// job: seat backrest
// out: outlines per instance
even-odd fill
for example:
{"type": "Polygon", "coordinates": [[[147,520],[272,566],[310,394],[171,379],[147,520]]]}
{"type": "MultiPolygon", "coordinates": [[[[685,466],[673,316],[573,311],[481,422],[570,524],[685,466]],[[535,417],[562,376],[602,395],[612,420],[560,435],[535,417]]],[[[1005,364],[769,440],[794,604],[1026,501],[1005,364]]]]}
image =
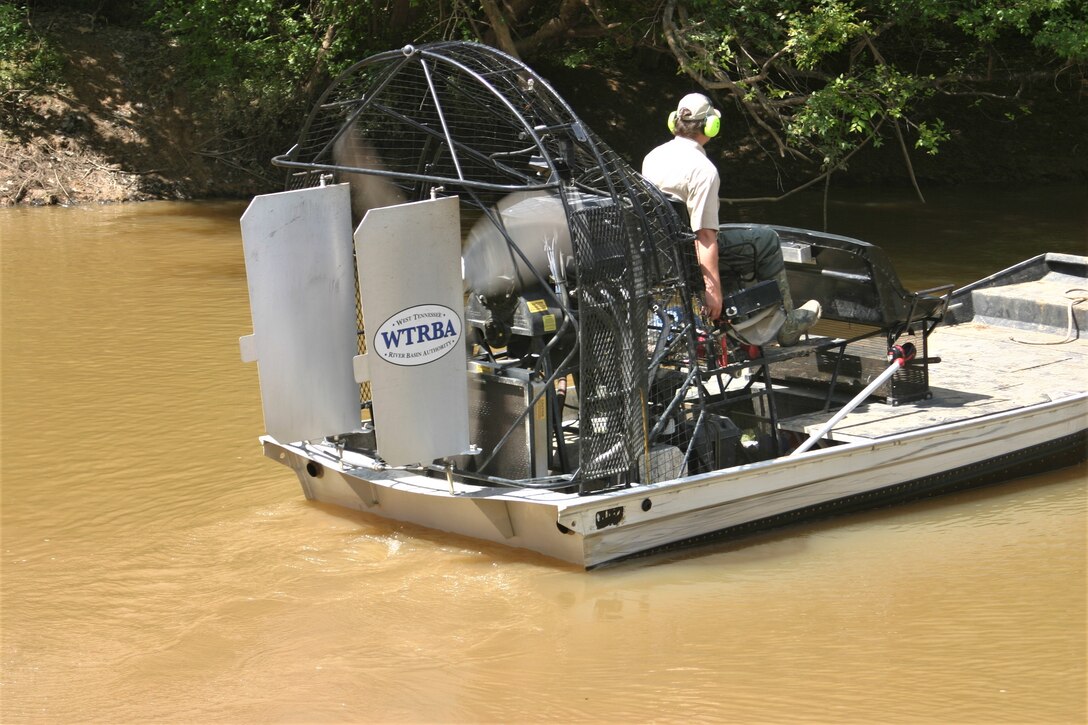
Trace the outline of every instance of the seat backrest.
{"type": "Polygon", "coordinates": [[[676,212],[683,227],[688,230],[691,230],[690,218],[690,214],[686,203],[681,199],[670,194],[664,195],[676,212]]]}
{"type": "Polygon", "coordinates": [[[935,322],[941,318],[947,302],[946,298],[925,293],[913,293],[904,288],[887,254],[879,247],[860,240],[808,230],[786,227],[774,227],[781,239],[792,296],[799,300],[815,299],[821,303],[824,319],[874,326],[887,331],[898,331],[923,320],[935,322]]]}

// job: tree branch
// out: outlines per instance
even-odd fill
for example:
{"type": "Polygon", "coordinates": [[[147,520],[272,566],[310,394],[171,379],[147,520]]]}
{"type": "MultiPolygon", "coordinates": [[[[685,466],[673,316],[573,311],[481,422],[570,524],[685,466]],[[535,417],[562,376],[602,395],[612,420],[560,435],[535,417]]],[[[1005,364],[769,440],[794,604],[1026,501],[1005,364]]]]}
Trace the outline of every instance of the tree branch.
{"type": "MultiPolygon", "coordinates": [[[[893,129],[898,141],[903,157],[906,168],[913,187],[921,203],[925,203],[924,197],[920,189],[909,154],[908,149],[897,119],[893,117],[892,122],[893,129]]],[[[881,66],[886,66],[886,61],[883,55],[876,47],[870,35],[866,35],[863,39],[864,44],[869,50],[877,64],[881,66]]]]}
{"type": "Polygon", "coordinates": [[[785,199],[818,183],[828,178],[836,171],[844,167],[849,160],[864,147],[870,143],[876,136],[885,119],[882,118],[867,138],[850,151],[842,160],[829,169],[794,188],[776,197],[730,198],[721,198],[720,201],[730,204],[766,202],[774,203],[785,199]]]}
{"type": "Polygon", "coordinates": [[[525,56],[532,56],[537,50],[550,41],[564,35],[569,35],[572,31],[577,13],[584,5],[582,0],[562,0],[557,15],[545,22],[531,35],[517,42],[517,47],[525,56]]]}
{"type": "Polygon", "coordinates": [[[897,119],[892,119],[893,128],[899,143],[911,182],[916,193],[921,203],[926,203],[925,199],[920,189],[903,135],[898,123],[897,119]]]}
{"type": "Polygon", "coordinates": [[[512,38],[506,18],[495,2],[495,0],[480,0],[481,5],[487,17],[496,40],[497,47],[516,58],[520,58],[517,47],[512,38]]]}
{"type": "Polygon", "coordinates": [[[609,23],[605,20],[604,14],[597,0],[583,0],[583,3],[590,12],[602,30],[609,31],[621,26],[623,24],[619,22],[609,23]]]}
{"type": "MultiPolygon", "coordinates": [[[[704,64],[713,70],[714,78],[709,78],[694,69],[695,61],[681,41],[682,34],[680,28],[673,22],[673,15],[676,9],[677,0],[668,0],[663,11],[662,22],[664,35],[669,46],[684,72],[705,88],[730,91],[759,127],[763,129],[772,139],[776,145],[780,156],[785,156],[789,149],[777,131],[754,109],[752,104],[746,100],[744,91],[716,63],[710,62],[704,64]]],[[[696,46],[705,61],[709,54],[703,47],[696,46]]],[[[777,120],[782,120],[778,114],[765,107],[777,120]]]]}
{"type": "Polygon", "coordinates": [[[322,70],[325,59],[329,52],[336,33],[336,26],[330,23],[325,32],[322,41],[309,74],[301,89],[304,97],[310,99],[316,95],[317,85],[323,75],[322,70]]]}

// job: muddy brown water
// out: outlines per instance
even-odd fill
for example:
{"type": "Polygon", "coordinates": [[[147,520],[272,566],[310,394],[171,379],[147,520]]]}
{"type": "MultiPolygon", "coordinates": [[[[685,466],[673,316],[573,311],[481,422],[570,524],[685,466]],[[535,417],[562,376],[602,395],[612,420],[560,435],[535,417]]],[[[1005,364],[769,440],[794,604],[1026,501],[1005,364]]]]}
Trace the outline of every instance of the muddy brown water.
{"type": "MultiPolygon", "coordinates": [[[[0,721],[5,723],[528,722],[756,722],[1083,723],[1086,719],[1086,469],[1082,466],[893,508],[831,519],[585,573],[542,557],[306,502],[291,471],[263,458],[256,440],[262,425],[256,368],[240,361],[237,338],[251,331],[236,203],[147,203],[66,209],[0,209],[2,276],[2,467],[0,549],[0,721]]],[[[831,229],[885,245],[910,287],[969,281],[1043,250],[1085,253],[1087,194],[1081,187],[1023,191],[933,190],[925,207],[889,192],[844,195],[830,207],[831,229]]],[[[819,225],[818,198],[785,207],[724,210],[737,218],[819,225]]]]}

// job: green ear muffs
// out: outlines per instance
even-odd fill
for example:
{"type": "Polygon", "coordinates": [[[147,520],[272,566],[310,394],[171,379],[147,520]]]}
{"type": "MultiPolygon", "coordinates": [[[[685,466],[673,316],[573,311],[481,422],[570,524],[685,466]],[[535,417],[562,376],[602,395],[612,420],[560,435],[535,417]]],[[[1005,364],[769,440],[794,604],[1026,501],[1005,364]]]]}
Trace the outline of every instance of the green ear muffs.
{"type": "MultiPolygon", "coordinates": [[[[716,110],[708,114],[704,121],[703,132],[707,137],[712,138],[719,134],[721,127],[721,120],[720,115],[716,110]]],[[[670,133],[675,133],[678,115],[676,111],[672,111],[669,116],[667,123],[670,133]]]]}
{"type": "Polygon", "coordinates": [[[714,138],[721,131],[721,120],[720,115],[716,110],[709,113],[704,122],[703,133],[710,138],[714,138]]]}

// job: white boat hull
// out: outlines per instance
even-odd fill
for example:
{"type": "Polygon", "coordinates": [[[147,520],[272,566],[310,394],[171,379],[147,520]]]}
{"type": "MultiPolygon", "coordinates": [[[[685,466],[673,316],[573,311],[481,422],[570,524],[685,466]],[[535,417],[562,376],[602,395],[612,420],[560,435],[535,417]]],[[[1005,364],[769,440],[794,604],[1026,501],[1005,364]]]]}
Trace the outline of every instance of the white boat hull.
{"type": "Polygon", "coordinates": [[[591,496],[581,496],[519,490],[505,493],[454,482],[452,489],[448,481],[400,471],[371,471],[367,457],[346,452],[340,459],[320,447],[285,445],[264,437],[266,455],[293,467],[308,498],[431,528],[531,550],[588,568],[641,553],[759,522],[774,526],[776,517],[802,511],[814,514],[870,494],[872,503],[966,483],[993,470],[1046,454],[1047,448],[1082,445],[1088,425],[1088,393],[866,443],[851,443],[803,454],[670,481],[591,496]]]}

